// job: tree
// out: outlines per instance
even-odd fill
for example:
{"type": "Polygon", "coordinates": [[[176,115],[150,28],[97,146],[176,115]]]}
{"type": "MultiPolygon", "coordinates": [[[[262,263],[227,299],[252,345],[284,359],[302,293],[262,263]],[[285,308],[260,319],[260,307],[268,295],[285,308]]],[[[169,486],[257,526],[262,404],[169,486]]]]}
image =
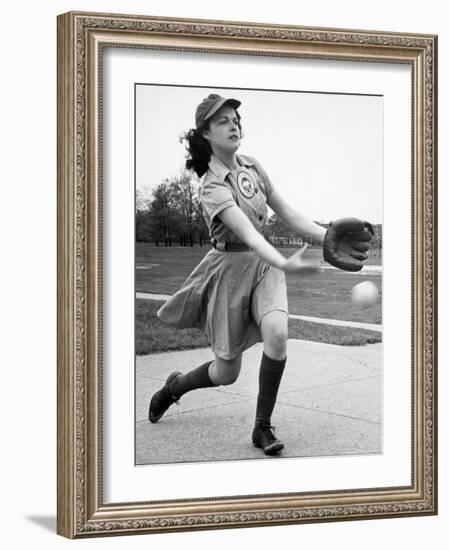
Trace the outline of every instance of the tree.
{"type": "Polygon", "coordinates": [[[136,212],[144,212],[148,210],[150,205],[151,199],[151,193],[148,187],[144,187],[143,189],[137,189],[136,194],[136,212]]]}
{"type": "Polygon", "coordinates": [[[193,175],[187,171],[183,171],[181,175],[172,179],[170,182],[171,197],[176,218],[176,226],[178,229],[180,242],[181,246],[194,246],[195,220],[195,206],[198,189],[197,181],[193,180],[193,175]]]}
{"type": "Polygon", "coordinates": [[[164,241],[165,246],[172,246],[172,242],[175,222],[174,216],[173,198],[169,183],[166,179],[165,181],[157,186],[153,191],[153,199],[151,202],[149,212],[150,216],[149,217],[150,224],[156,244],[158,244],[160,239],[164,241]]]}
{"type": "Polygon", "coordinates": [[[198,238],[200,246],[203,246],[203,241],[209,241],[209,230],[205,221],[203,214],[201,203],[199,196],[197,196],[194,203],[194,220],[196,231],[198,238]]]}
{"type": "Polygon", "coordinates": [[[198,178],[191,172],[183,171],[180,175],[166,179],[153,190],[150,198],[146,198],[144,193],[137,193],[136,198],[136,241],[154,241],[158,246],[160,241],[170,247],[175,239],[179,240],[180,246],[193,246],[198,240],[201,245],[207,237],[208,230],[203,217],[198,192],[199,185],[198,178]]]}

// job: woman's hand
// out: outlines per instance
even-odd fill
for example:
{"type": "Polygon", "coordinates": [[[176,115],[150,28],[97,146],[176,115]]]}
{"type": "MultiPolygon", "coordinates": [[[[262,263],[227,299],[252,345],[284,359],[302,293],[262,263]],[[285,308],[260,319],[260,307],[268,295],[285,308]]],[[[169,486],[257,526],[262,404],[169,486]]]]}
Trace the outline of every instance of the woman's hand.
{"type": "Polygon", "coordinates": [[[307,244],[304,244],[299,250],[286,259],[284,264],[282,268],[286,273],[296,273],[302,275],[312,275],[320,273],[322,270],[318,265],[307,262],[302,258],[308,246],[307,244]]]}

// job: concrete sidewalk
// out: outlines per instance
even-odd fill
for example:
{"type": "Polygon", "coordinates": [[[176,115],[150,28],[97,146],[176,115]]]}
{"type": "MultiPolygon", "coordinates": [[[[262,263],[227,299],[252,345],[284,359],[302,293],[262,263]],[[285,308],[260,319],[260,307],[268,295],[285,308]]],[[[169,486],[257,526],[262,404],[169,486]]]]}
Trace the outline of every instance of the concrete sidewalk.
{"type": "MultiPolygon", "coordinates": [[[[286,445],[279,457],[304,457],[373,454],[382,453],[382,344],[356,347],[330,345],[298,340],[288,340],[288,360],[272,421],[277,428],[276,434],[286,445]]],[[[238,380],[233,385],[192,391],[182,397],[179,406],[173,404],[158,424],[151,424],[147,419],[148,407],[151,396],[163,385],[168,374],[175,370],[185,372],[214,357],[208,348],[136,357],[136,464],[143,464],[252,459],[280,459],[276,457],[268,457],[252,446],[251,439],[258,385],[258,372],[263,346],[258,344],[243,354],[242,370],[238,380]]]]}

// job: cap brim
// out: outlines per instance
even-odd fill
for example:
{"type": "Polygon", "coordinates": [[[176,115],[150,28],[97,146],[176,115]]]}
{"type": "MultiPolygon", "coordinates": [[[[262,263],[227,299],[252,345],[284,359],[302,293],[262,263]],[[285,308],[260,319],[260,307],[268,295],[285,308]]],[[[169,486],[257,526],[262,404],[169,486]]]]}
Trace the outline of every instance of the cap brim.
{"type": "Polygon", "coordinates": [[[216,103],[210,110],[204,118],[204,121],[208,119],[212,116],[220,109],[225,105],[230,105],[232,108],[237,109],[241,104],[241,102],[235,99],[231,98],[229,99],[223,98],[223,99],[216,103]]]}

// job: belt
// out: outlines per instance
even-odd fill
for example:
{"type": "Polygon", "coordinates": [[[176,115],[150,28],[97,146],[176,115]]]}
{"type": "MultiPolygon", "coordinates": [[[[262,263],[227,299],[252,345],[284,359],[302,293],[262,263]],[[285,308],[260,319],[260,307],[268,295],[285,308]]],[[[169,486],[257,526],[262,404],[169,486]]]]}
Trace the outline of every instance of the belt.
{"type": "Polygon", "coordinates": [[[252,249],[245,243],[241,242],[227,242],[221,243],[214,241],[213,243],[213,247],[220,251],[233,252],[248,251],[252,249]]]}

